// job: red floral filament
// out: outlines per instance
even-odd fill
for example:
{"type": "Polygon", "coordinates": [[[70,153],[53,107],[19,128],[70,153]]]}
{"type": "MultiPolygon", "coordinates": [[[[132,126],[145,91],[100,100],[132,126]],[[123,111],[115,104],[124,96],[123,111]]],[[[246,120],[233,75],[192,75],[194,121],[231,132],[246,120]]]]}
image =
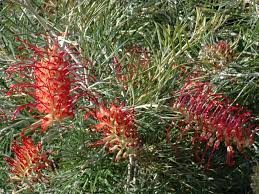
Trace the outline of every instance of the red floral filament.
{"type": "MultiPolygon", "coordinates": [[[[71,94],[77,77],[71,72],[75,71],[74,64],[71,59],[69,53],[61,49],[57,40],[54,40],[53,44],[43,48],[32,45],[25,40],[20,40],[34,53],[32,57],[19,63],[13,65],[6,71],[10,74],[17,73],[19,77],[19,82],[11,86],[9,93],[10,95],[14,92],[23,93],[27,94],[34,98],[35,104],[29,104],[30,107],[36,107],[39,112],[45,114],[45,116],[42,120],[42,130],[44,131],[56,121],[59,121],[65,118],[72,117],[74,116],[73,109],[73,102],[75,98],[71,94]]],[[[22,109],[26,107],[26,104],[22,107],[19,107],[16,114],[22,109]]],[[[46,37],[48,43],[50,41],[48,37],[46,37]]]]}
{"type": "Polygon", "coordinates": [[[36,146],[30,137],[25,137],[22,133],[21,136],[22,145],[19,145],[15,140],[12,146],[11,151],[15,154],[14,158],[10,157],[6,157],[5,159],[7,163],[11,166],[11,173],[15,175],[12,178],[13,180],[21,182],[26,179],[27,180],[31,182],[31,183],[40,181],[44,176],[42,174],[42,170],[46,169],[50,164],[50,161],[48,160],[48,156],[47,152],[42,152],[42,146],[39,142],[36,146]]]}
{"type": "Polygon", "coordinates": [[[104,145],[109,148],[109,153],[114,153],[112,152],[118,151],[115,159],[117,161],[122,157],[124,158],[130,155],[135,155],[136,151],[139,147],[141,143],[140,137],[139,137],[135,123],[135,115],[133,110],[126,110],[125,107],[112,104],[110,108],[108,109],[101,105],[98,110],[94,111],[90,113],[94,119],[100,122],[93,127],[96,131],[102,133],[102,139],[98,141],[91,144],[91,146],[97,146],[104,145]]]}
{"type": "Polygon", "coordinates": [[[185,131],[195,128],[194,132],[193,143],[203,141],[207,142],[207,148],[213,147],[212,153],[209,159],[210,160],[212,155],[218,148],[221,142],[224,142],[227,149],[227,162],[230,166],[234,164],[233,158],[234,154],[234,150],[232,146],[235,145],[239,152],[243,152],[244,148],[251,146],[253,142],[253,135],[252,130],[253,126],[249,122],[251,119],[251,113],[239,105],[231,105],[232,101],[229,100],[218,94],[216,94],[212,91],[212,87],[209,83],[195,82],[188,82],[177,92],[178,98],[174,104],[173,109],[178,111],[185,116],[184,122],[187,124],[180,128],[185,131]]]}
{"type": "Polygon", "coordinates": [[[45,123],[46,126],[50,125],[54,121],[58,121],[64,118],[73,117],[72,106],[72,99],[70,95],[71,83],[71,78],[67,75],[69,75],[69,66],[70,66],[69,62],[64,59],[64,53],[58,51],[58,47],[57,42],[49,52],[48,50],[48,58],[44,58],[40,61],[35,63],[35,67],[36,67],[34,72],[35,76],[35,83],[36,87],[35,92],[36,101],[40,103],[37,104],[37,108],[39,112],[47,114],[47,123],[45,123]]]}

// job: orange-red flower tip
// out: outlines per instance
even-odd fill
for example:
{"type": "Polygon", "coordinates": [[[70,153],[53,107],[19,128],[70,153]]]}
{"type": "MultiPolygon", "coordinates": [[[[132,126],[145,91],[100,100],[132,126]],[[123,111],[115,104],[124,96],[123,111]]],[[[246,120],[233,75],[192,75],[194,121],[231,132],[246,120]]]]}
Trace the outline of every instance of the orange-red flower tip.
{"type": "Polygon", "coordinates": [[[39,47],[31,44],[26,40],[17,39],[33,52],[32,57],[28,56],[20,62],[12,65],[6,72],[13,76],[17,74],[19,81],[11,86],[8,95],[12,95],[14,93],[22,93],[28,95],[35,99],[34,105],[39,113],[46,115],[42,120],[43,131],[57,121],[60,121],[66,118],[70,118],[74,116],[74,101],[79,98],[78,94],[74,96],[73,92],[77,86],[75,86],[80,76],[74,73],[78,69],[78,65],[72,60],[70,53],[61,48],[57,39],[51,41],[49,37],[45,36],[47,46],[43,47],[39,47]]]}
{"type": "Polygon", "coordinates": [[[10,165],[11,169],[10,173],[12,174],[11,179],[12,179],[21,183],[25,181],[25,180],[30,182],[31,183],[37,182],[41,181],[44,177],[42,173],[51,163],[49,159],[48,158],[48,154],[47,152],[43,152],[41,143],[35,144],[34,143],[31,137],[25,137],[22,133],[21,135],[21,142],[20,144],[16,141],[13,142],[11,149],[14,155],[14,157],[7,157],[6,156],[5,161],[10,165]]]}
{"type": "Polygon", "coordinates": [[[90,113],[93,118],[97,120],[98,123],[92,127],[96,129],[96,131],[102,134],[102,139],[90,144],[93,145],[98,146],[102,145],[107,147],[109,153],[117,153],[115,157],[115,161],[117,161],[130,155],[135,155],[137,151],[141,145],[141,140],[135,122],[135,115],[134,110],[129,110],[125,107],[121,105],[120,106],[113,104],[111,104],[109,109],[102,105],[101,105],[95,110],[90,113]]]}

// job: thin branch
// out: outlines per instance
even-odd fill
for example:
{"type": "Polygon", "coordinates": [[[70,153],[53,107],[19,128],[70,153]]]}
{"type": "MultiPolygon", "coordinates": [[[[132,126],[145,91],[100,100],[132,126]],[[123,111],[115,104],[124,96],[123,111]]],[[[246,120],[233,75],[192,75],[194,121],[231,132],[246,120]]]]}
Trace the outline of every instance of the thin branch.
{"type": "Polygon", "coordinates": [[[250,78],[248,77],[258,78],[259,76],[259,72],[254,72],[256,73],[243,73],[245,74],[240,73],[234,74],[220,73],[220,75],[219,75],[221,79],[223,79],[227,77],[241,77],[250,78]]]}
{"type": "Polygon", "coordinates": [[[143,104],[145,105],[140,105],[133,108],[137,109],[146,108],[144,109],[153,108],[158,108],[159,105],[157,104],[143,104]]]}
{"type": "Polygon", "coordinates": [[[20,126],[19,127],[22,125],[22,127],[24,123],[29,123],[25,120],[21,120],[23,121],[20,121],[14,124],[1,129],[0,132],[0,137],[5,134],[8,130],[12,128],[20,126]]]}
{"type": "Polygon", "coordinates": [[[129,157],[129,162],[127,168],[127,181],[126,186],[125,188],[127,193],[135,193],[136,191],[136,178],[137,174],[136,161],[135,161],[133,156],[131,154],[129,157]]]}

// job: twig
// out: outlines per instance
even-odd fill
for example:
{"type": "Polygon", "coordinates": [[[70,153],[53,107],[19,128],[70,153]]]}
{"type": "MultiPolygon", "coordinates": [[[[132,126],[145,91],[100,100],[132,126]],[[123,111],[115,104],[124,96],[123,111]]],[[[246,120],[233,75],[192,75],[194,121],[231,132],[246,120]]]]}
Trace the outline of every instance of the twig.
{"type": "Polygon", "coordinates": [[[145,105],[140,105],[135,107],[135,109],[139,109],[144,108],[146,109],[151,108],[158,108],[159,105],[157,104],[143,104],[145,105]]]}
{"type": "Polygon", "coordinates": [[[5,134],[7,130],[12,129],[10,128],[21,126],[21,124],[26,123],[28,122],[24,120],[23,120],[21,121],[20,121],[14,124],[4,128],[0,130],[0,137],[4,134],[5,134]]]}
{"type": "Polygon", "coordinates": [[[247,73],[241,74],[243,73],[232,74],[220,73],[220,75],[219,75],[221,79],[224,79],[226,77],[245,77],[246,78],[251,77],[258,78],[259,76],[259,72],[254,72],[256,73],[247,73]]]}
{"type": "Polygon", "coordinates": [[[129,162],[127,168],[127,181],[126,186],[125,188],[127,193],[135,193],[136,191],[136,178],[137,174],[136,161],[134,159],[133,155],[130,155],[129,158],[129,162]]]}

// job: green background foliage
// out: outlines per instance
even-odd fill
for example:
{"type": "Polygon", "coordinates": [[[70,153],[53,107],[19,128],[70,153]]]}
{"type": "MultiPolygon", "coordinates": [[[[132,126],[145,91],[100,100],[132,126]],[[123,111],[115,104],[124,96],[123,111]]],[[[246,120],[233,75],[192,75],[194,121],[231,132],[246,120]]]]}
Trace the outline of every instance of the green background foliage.
{"type": "MultiPolygon", "coordinates": [[[[171,125],[172,120],[181,120],[179,114],[171,110],[171,103],[174,98],[173,92],[181,88],[187,77],[198,70],[205,72],[197,80],[210,82],[215,85],[216,91],[253,111],[254,122],[258,127],[259,111],[259,94],[258,35],[259,31],[258,6],[255,1],[227,0],[185,0],[180,1],[168,0],[105,0],[101,1],[87,0],[42,0],[44,1],[14,0],[0,2],[0,108],[9,118],[0,122],[0,192],[9,193],[20,188],[8,179],[8,167],[4,160],[5,156],[11,156],[10,146],[13,140],[22,129],[35,121],[29,111],[23,110],[16,120],[11,119],[13,113],[18,106],[30,101],[30,97],[23,95],[6,96],[6,92],[15,80],[5,75],[5,70],[13,63],[17,61],[17,56],[23,53],[30,53],[29,49],[21,51],[17,48],[21,44],[14,38],[19,37],[44,46],[44,41],[36,36],[37,33],[48,34],[61,34],[66,32],[68,35],[65,39],[66,44],[74,47],[80,53],[79,60],[91,62],[87,73],[94,72],[96,81],[87,82],[82,81],[81,85],[96,92],[108,102],[118,99],[127,103],[127,107],[135,107],[138,128],[143,142],[143,148],[135,159],[135,183],[128,184],[129,160],[114,162],[114,155],[108,155],[103,148],[91,148],[86,145],[99,137],[88,129],[94,121],[84,119],[84,108],[92,105],[86,100],[82,99],[77,104],[78,110],[74,119],[65,121],[60,125],[53,125],[44,136],[33,137],[36,141],[44,140],[44,149],[52,151],[51,159],[55,164],[55,171],[45,172],[49,179],[49,183],[33,185],[33,190],[21,190],[20,193],[157,193],[238,194],[253,193],[250,185],[259,175],[253,169],[258,159],[258,137],[255,133],[255,143],[246,153],[250,160],[246,160],[240,155],[236,155],[236,166],[230,167],[225,164],[226,149],[223,144],[214,155],[211,168],[207,169],[205,165],[195,161],[193,155],[195,147],[191,143],[192,131],[183,136],[176,126],[171,125]],[[144,69],[137,65],[137,74],[124,83],[117,79],[113,59],[117,56],[123,67],[135,60],[127,58],[126,49],[132,46],[146,48],[149,53],[149,65],[144,69]],[[200,52],[205,45],[212,45],[221,40],[227,41],[235,52],[234,60],[215,72],[213,65],[200,58],[200,52]],[[171,142],[166,142],[165,130],[170,126],[171,142]]],[[[124,69],[123,73],[126,77],[128,72],[124,69]]]]}

